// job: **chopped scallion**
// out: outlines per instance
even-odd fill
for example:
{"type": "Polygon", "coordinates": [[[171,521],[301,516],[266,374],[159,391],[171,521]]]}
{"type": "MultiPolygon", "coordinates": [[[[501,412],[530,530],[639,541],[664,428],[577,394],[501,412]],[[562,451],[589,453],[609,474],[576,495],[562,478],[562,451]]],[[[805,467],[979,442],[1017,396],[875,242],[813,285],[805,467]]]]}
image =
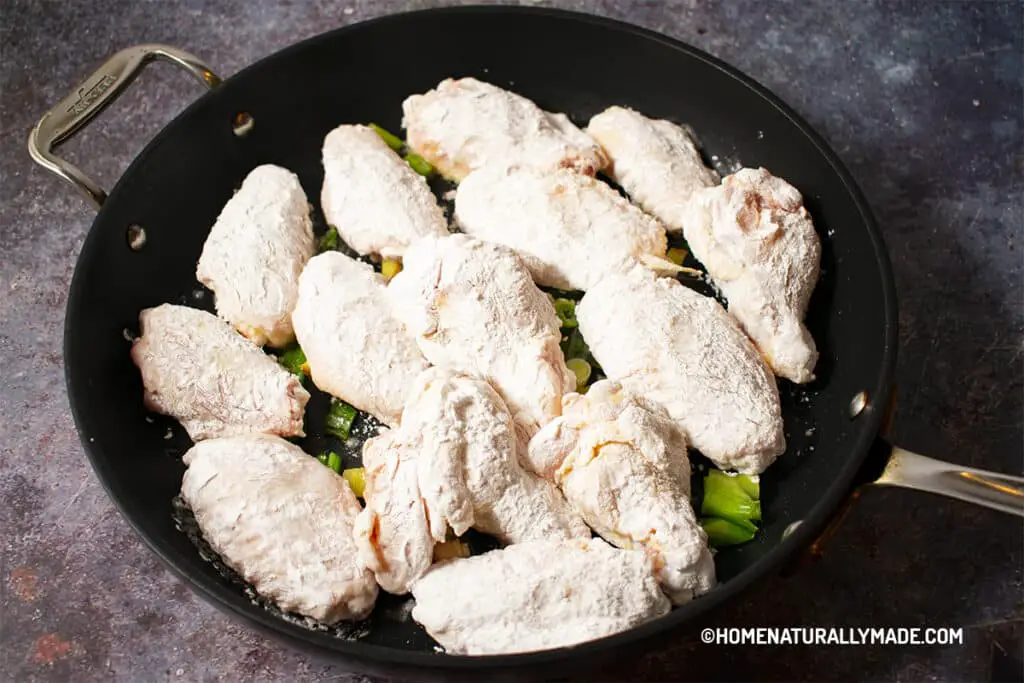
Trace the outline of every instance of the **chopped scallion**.
{"type": "Polygon", "coordinates": [[[320,239],[318,245],[318,253],[322,253],[328,251],[336,250],[339,242],[339,235],[336,227],[330,225],[328,229],[320,239]]]}
{"type": "Polygon", "coordinates": [[[576,304],[574,300],[562,298],[557,298],[553,301],[556,314],[557,314],[562,328],[569,329],[578,327],[575,310],[576,304]]]}
{"type": "Polygon", "coordinates": [[[370,123],[369,127],[373,129],[385,142],[392,150],[397,151],[401,150],[404,144],[401,139],[375,123],[370,123]]]}
{"type": "Polygon", "coordinates": [[[435,169],[428,161],[418,154],[414,152],[408,152],[403,158],[417,173],[425,177],[433,176],[435,169]]]}
{"type": "Polygon", "coordinates": [[[352,425],[358,411],[350,405],[337,399],[332,399],[330,407],[326,418],[325,433],[333,435],[343,440],[348,440],[352,425]]]}
{"type": "Polygon", "coordinates": [[[365,488],[365,472],[364,468],[353,468],[349,469],[345,469],[341,474],[349,484],[354,494],[360,498],[364,496],[365,488]]]}
{"type": "Polygon", "coordinates": [[[278,359],[280,364],[286,369],[301,379],[308,373],[308,365],[306,357],[300,346],[296,345],[283,352],[278,359]]]}

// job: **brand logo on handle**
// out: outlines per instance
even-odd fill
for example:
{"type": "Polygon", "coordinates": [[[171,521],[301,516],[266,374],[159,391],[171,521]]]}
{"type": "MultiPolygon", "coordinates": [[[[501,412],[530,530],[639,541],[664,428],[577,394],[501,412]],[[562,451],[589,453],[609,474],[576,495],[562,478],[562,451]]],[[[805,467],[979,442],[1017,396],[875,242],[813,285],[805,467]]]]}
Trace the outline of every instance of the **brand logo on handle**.
{"type": "Polygon", "coordinates": [[[79,99],[72,106],[68,108],[68,113],[75,115],[80,114],[85,111],[108,90],[118,80],[114,75],[106,74],[95,84],[87,90],[83,87],[78,90],[79,99]]]}

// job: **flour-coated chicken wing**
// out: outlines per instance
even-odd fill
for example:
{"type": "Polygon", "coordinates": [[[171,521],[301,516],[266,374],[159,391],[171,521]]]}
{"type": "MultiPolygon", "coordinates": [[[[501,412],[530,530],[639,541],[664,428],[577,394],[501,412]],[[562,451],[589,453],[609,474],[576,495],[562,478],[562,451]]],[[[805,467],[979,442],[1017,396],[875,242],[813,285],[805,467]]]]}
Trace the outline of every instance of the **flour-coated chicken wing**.
{"type": "Polygon", "coordinates": [[[428,366],[412,337],[391,313],[385,294],[385,280],[368,265],[336,252],[326,252],[311,259],[300,277],[298,302],[292,317],[297,338],[305,353],[312,378],[316,386],[391,425],[398,424],[406,394],[416,376],[428,366]]]}
{"type": "Polygon", "coordinates": [[[703,263],[728,302],[728,310],[740,323],[776,374],[798,383],[811,382],[818,355],[814,340],[803,322],[811,295],[818,279],[821,251],[820,241],[798,189],[762,168],[746,168],[725,178],[719,186],[698,191],[688,204],[684,217],[684,234],[695,257],[703,263]]]}
{"type": "Polygon", "coordinates": [[[586,131],[600,144],[610,160],[605,172],[620,185],[641,208],[662,221],[668,231],[677,232],[683,229],[683,212],[690,197],[697,191],[718,184],[718,174],[705,166],[695,142],[687,129],[665,119],[651,119],[634,110],[618,106],[612,106],[591,118],[586,131]]]}
{"type": "Polygon", "coordinates": [[[735,469],[745,473],[760,473],[786,449],[778,390],[769,368],[736,322],[714,299],[700,295],[672,278],[658,278],[644,268],[637,268],[625,275],[611,274],[588,291],[576,308],[579,328],[593,355],[609,378],[618,380],[626,390],[662,404],[679,425],[690,443],[723,469],[735,469]]]}
{"type": "Polygon", "coordinates": [[[278,166],[268,164],[259,166],[249,173],[238,190],[222,209],[204,245],[196,270],[197,279],[214,292],[217,313],[258,345],[285,346],[294,339],[290,316],[297,298],[298,277],[305,264],[314,255],[315,245],[308,203],[298,178],[294,173],[278,166]]]}
{"type": "Polygon", "coordinates": [[[346,619],[360,619],[369,615],[378,593],[372,574],[360,562],[352,533],[353,523],[361,507],[345,480],[294,445],[275,436],[251,435],[207,440],[196,445],[183,456],[187,469],[182,482],[181,495],[193,512],[204,538],[230,568],[236,571],[262,595],[286,611],[295,612],[329,624],[346,619]]]}
{"type": "Polygon", "coordinates": [[[560,541],[535,541],[510,546],[473,557],[436,563],[411,589],[417,602],[411,614],[449,653],[475,655],[503,654],[565,647],[623,631],[669,612],[670,606],[653,575],[651,559],[642,552],[613,548],[600,539],[560,541]]]}
{"type": "Polygon", "coordinates": [[[140,371],[144,388],[144,400],[148,408],[180,421],[193,441],[216,437],[265,432],[285,436],[302,436],[304,411],[310,396],[299,380],[223,320],[206,311],[178,305],[164,304],[142,311],[139,316],[141,336],[133,341],[131,356],[140,371]]]}
{"type": "Polygon", "coordinates": [[[327,223],[335,226],[343,240],[360,255],[378,254],[385,258],[400,257],[411,242],[423,236],[448,234],[446,218],[425,179],[391,149],[372,128],[364,125],[342,125],[331,131],[325,138],[322,151],[324,178],[321,195],[321,205],[327,223]]]}
{"type": "Polygon", "coordinates": [[[591,175],[605,166],[606,160],[600,146],[573,124],[565,115],[545,112],[529,99],[486,82],[467,77],[443,80],[434,90],[408,97],[403,103],[403,125],[407,130],[407,143],[451,180],[460,181],[472,171],[490,163],[551,169],[566,167],[591,175]]]}

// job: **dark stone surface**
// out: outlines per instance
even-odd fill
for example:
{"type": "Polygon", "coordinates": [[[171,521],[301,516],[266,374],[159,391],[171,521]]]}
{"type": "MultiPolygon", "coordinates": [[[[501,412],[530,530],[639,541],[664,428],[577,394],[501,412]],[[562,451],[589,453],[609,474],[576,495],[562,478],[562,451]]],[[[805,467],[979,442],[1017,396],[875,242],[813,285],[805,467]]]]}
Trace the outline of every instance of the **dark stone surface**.
{"type": "MultiPolygon", "coordinates": [[[[0,344],[5,368],[0,383],[0,528],[2,532],[2,673],[12,680],[366,680],[284,649],[228,620],[171,578],[116,513],[85,462],[69,415],[61,371],[61,333],[67,286],[93,212],[75,195],[29,161],[23,145],[32,124],[104,57],[127,44],[155,41],[179,45],[206,58],[223,76],[298,39],[375,15],[441,2],[286,2],[193,0],[173,3],[13,1],[0,7],[0,132],[3,202],[0,212],[0,344]]],[[[742,2],[718,3],[608,0],[556,4],[624,19],[681,38],[738,66],[785,98],[828,138],[857,177],[878,215],[895,267],[901,307],[900,402],[891,435],[904,446],[966,465],[1019,473],[1022,468],[1022,226],[1024,9],[1018,2],[742,2]]],[[[922,494],[877,489],[863,496],[818,557],[788,578],[772,579],[718,615],[713,625],[840,626],[847,625],[962,626],[965,645],[948,647],[703,647],[695,633],[684,633],[639,661],[624,662],[605,679],[646,681],[709,678],[796,680],[984,680],[1022,675],[1022,523],[1015,518],[922,494]]],[[[166,66],[156,66],[70,148],[69,155],[109,186],[150,137],[197,94],[196,87],[166,66]]]]}

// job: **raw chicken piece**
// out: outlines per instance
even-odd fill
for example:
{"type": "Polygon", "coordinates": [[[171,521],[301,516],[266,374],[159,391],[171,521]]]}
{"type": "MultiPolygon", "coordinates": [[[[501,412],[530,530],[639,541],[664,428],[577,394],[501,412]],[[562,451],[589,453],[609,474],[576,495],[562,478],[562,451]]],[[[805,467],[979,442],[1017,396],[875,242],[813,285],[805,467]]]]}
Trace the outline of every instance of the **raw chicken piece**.
{"type": "Polygon", "coordinates": [[[210,232],[197,265],[196,278],[214,292],[217,313],[258,345],[285,346],[295,339],[290,318],[297,298],[297,280],[305,264],[314,255],[315,245],[308,203],[297,176],[286,169],[269,164],[259,166],[249,173],[239,189],[223,208],[210,232]]]}
{"type": "Polygon", "coordinates": [[[378,254],[386,258],[400,257],[411,242],[426,235],[442,236],[448,234],[446,219],[425,179],[415,171],[387,145],[372,128],[362,125],[341,125],[325,137],[322,152],[324,179],[321,196],[321,204],[326,221],[337,228],[339,234],[350,247],[361,255],[378,254]]]}
{"type": "Polygon", "coordinates": [[[523,469],[517,454],[517,442],[511,417],[501,398],[487,382],[433,367],[418,376],[403,412],[400,428],[365,442],[363,454],[366,483],[366,506],[356,525],[356,539],[365,562],[375,572],[379,585],[389,592],[401,594],[430,566],[435,542],[444,541],[448,526],[459,536],[471,527],[494,536],[506,544],[539,539],[590,538],[590,531],[552,484],[523,469]]]}
{"type": "Polygon", "coordinates": [[[654,578],[651,561],[643,552],[615,549],[599,539],[561,541],[537,541],[514,545],[471,558],[446,561],[436,564],[411,588],[417,603],[411,614],[450,654],[484,655],[535,651],[573,645],[626,630],[667,613],[671,607],[654,578]]]}
{"type": "Polygon", "coordinates": [[[344,479],[296,446],[275,436],[250,435],[207,440],[191,448],[183,458],[188,467],[182,482],[181,495],[193,512],[205,539],[224,561],[265,597],[285,611],[298,613],[328,624],[345,619],[362,619],[370,614],[378,592],[372,573],[360,563],[351,530],[361,506],[344,479]]]}
{"type": "Polygon", "coordinates": [[[297,379],[251,341],[241,336],[225,321],[205,311],[171,304],[164,304],[157,307],[143,310],[139,316],[141,336],[133,341],[131,356],[141,373],[146,408],[176,418],[184,427],[193,441],[216,437],[265,432],[285,436],[303,436],[304,409],[310,396],[297,379]]]}
{"type": "Polygon", "coordinates": [[[628,395],[616,381],[604,380],[592,384],[586,395],[570,394],[563,398],[563,414],[541,430],[530,442],[529,459],[532,468],[557,483],[571,504],[580,512],[588,525],[609,542],[624,549],[645,549],[652,557],[661,586],[676,605],[711,590],[715,582],[715,570],[706,535],[698,523],[690,501],[690,466],[686,451],[686,441],[665,409],[640,397],[628,395]]]}
{"type": "Polygon", "coordinates": [[[690,132],[685,128],[666,120],[651,119],[631,109],[613,106],[593,117],[586,131],[601,144],[610,161],[610,166],[604,171],[622,187],[641,208],[660,219],[669,231],[678,232],[684,228],[683,213],[688,199],[698,190],[716,185],[719,179],[718,174],[705,166],[690,132]]]}
{"type": "Polygon", "coordinates": [[[576,310],[580,330],[593,355],[609,378],[619,380],[626,390],[663,404],[691,444],[723,469],[735,469],[745,473],[761,473],[785,448],[780,404],[775,379],[756,350],[732,317],[713,299],[702,296],[670,278],[658,278],[641,267],[625,275],[611,274],[586,293],[576,310]]]}
{"type": "Polygon", "coordinates": [[[508,169],[498,165],[485,167],[470,174],[457,189],[454,217],[464,231],[480,239],[506,245],[517,252],[538,284],[566,290],[586,290],[605,274],[624,270],[646,258],[664,259],[666,248],[665,229],[659,222],[631,204],[607,184],[567,169],[540,171],[528,168],[508,169]]]}
{"type": "Polygon", "coordinates": [[[298,340],[306,356],[312,378],[316,386],[393,426],[399,422],[406,394],[414,378],[428,366],[412,337],[397,319],[390,315],[384,279],[367,264],[352,259],[338,252],[326,252],[311,259],[299,279],[299,299],[292,317],[298,340]]]}
{"type": "Polygon", "coordinates": [[[444,238],[425,238],[412,245],[405,255],[404,270],[391,281],[387,291],[395,314],[414,335],[425,357],[432,363],[488,381],[504,399],[512,413],[523,451],[535,431],[559,414],[562,394],[575,390],[575,375],[567,368],[560,346],[560,324],[550,297],[536,288],[526,267],[514,252],[503,246],[485,242],[458,233],[444,238]]]}
{"type": "Polygon", "coordinates": [[[578,128],[564,115],[545,112],[527,98],[473,78],[449,79],[427,93],[409,96],[403,103],[403,125],[407,130],[407,144],[429,161],[447,178],[460,181],[472,171],[490,163],[551,169],[566,167],[591,175],[603,167],[607,161],[598,144],[578,128]]]}
{"type": "Polygon", "coordinates": [[[684,215],[685,236],[695,257],[702,262],[728,301],[728,308],[754,342],[775,374],[799,383],[811,382],[818,355],[813,338],[802,322],[818,277],[821,252],[820,241],[798,190],[766,170],[747,168],[725,178],[720,186],[703,190],[695,194],[684,215]]]}

